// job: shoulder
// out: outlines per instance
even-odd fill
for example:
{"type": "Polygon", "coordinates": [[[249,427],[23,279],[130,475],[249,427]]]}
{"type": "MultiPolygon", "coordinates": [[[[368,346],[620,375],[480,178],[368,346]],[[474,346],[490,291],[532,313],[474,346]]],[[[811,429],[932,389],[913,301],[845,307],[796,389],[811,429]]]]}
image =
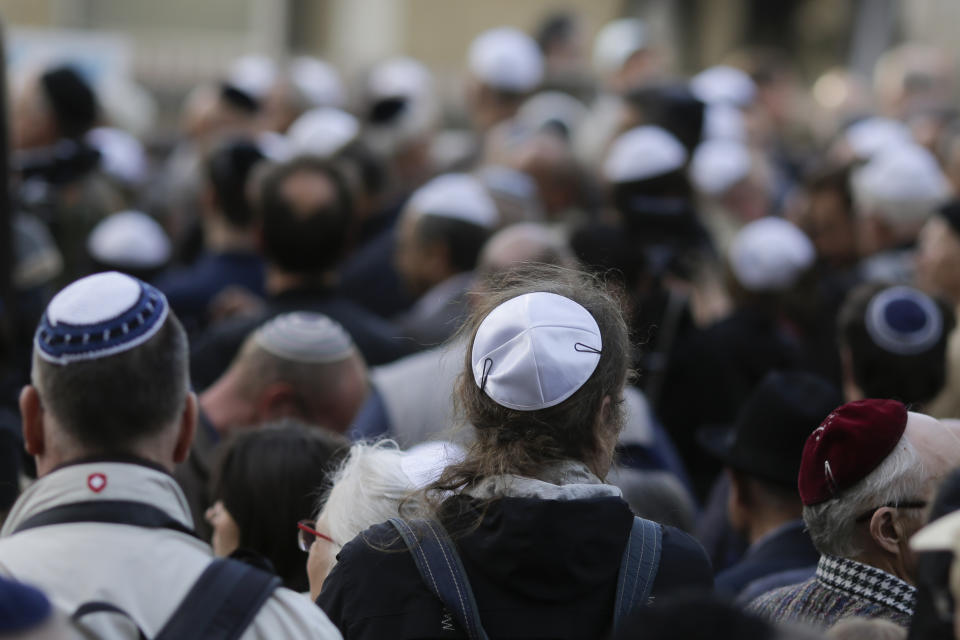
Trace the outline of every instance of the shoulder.
{"type": "Polygon", "coordinates": [[[243,637],[243,640],[249,640],[275,638],[331,640],[338,640],[342,637],[339,631],[321,609],[306,596],[281,587],[266,602],[243,637]]]}
{"type": "Polygon", "coordinates": [[[747,610],[774,618],[779,618],[782,611],[798,600],[805,600],[808,592],[814,588],[816,579],[812,578],[803,583],[786,586],[770,591],[756,598],[747,605],[747,610]]]}
{"type": "Polygon", "coordinates": [[[662,525],[662,546],[660,566],[654,586],[654,595],[660,595],[679,588],[703,588],[708,589],[713,586],[713,575],[711,563],[708,556],[700,543],[690,535],[674,527],[662,525]]]}

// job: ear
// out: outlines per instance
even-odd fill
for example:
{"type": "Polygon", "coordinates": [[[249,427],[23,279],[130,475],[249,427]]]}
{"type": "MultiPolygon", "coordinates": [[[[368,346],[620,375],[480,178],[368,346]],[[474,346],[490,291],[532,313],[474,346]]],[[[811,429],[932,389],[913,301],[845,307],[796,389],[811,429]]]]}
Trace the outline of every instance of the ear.
{"type": "Polygon", "coordinates": [[[189,455],[196,430],[198,417],[197,398],[195,393],[189,392],[186,399],[180,421],[179,430],[175,446],[173,457],[175,463],[179,464],[185,461],[189,455]]]}
{"type": "Polygon", "coordinates": [[[880,507],[872,516],[869,525],[870,535],[878,546],[891,554],[900,555],[908,537],[902,522],[897,517],[897,511],[889,507],[880,507]]]}
{"type": "Polygon", "coordinates": [[[749,511],[750,506],[749,493],[743,478],[740,474],[731,469],[727,468],[725,473],[729,479],[729,491],[727,501],[727,512],[728,518],[732,527],[735,531],[742,531],[744,524],[744,520],[743,515],[749,511]]]}
{"type": "Polygon", "coordinates": [[[304,414],[300,399],[293,386],[285,382],[276,382],[267,386],[261,393],[256,402],[255,410],[257,423],[285,417],[292,417],[307,418],[304,414]]]}
{"type": "Polygon", "coordinates": [[[37,389],[30,384],[22,388],[19,398],[19,404],[22,422],[22,430],[26,452],[35,457],[44,454],[46,446],[44,430],[45,414],[37,389]]]}

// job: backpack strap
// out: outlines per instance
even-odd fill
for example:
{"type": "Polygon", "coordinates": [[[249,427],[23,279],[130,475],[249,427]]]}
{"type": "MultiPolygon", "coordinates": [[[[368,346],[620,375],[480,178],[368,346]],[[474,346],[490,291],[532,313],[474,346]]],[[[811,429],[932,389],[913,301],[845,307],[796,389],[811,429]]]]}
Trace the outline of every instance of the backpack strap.
{"type": "Polygon", "coordinates": [[[121,500],[91,500],[60,505],[38,513],[26,519],[16,527],[14,533],[34,528],[59,524],[87,522],[122,524],[150,528],[166,528],[197,537],[194,531],[162,510],[152,505],[140,502],[121,500]]]}
{"type": "Polygon", "coordinates": [[[614,629],[617,629],[622,621],[634,608],[645,605],[648,601],[660,564],[662,545],[662,528],[660,524],[635,516],[622,560],[618,577],[614,614],[614,629]]]}
{"type": "Polygon", "coordinates": [[[154,640],[175,640],[194,637],[209,640],[236,640],[243,634],[265,602],[281,584],[280,578],[235,560],[220,558],[210,563],[181,602],[154,640]]]}
{"type": "Polygon", "coordinates": [[[425,584],[448,610],[471,640],[487,640],[488,636],[482,626],[474,596],[459,554],[441,524],[431,520],[407,520],[393,518],[388,521],[397,529],[410,551],[417,568],[425,584]]]}

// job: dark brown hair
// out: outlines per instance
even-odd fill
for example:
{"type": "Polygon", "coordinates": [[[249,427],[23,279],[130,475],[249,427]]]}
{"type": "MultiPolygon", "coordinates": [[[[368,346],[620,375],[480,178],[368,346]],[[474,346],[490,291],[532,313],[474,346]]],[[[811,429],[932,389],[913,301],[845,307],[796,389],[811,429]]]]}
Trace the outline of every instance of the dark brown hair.
{"type": "Polygon", "coordinates": [[[483,478],[504,474],[535,477],[550,464],[565,460],[577,460],[590,464],[610,454],[601,448],[604,436],[619,432],[623,424],[622,391],[628,377],[631,350],[627,327],[623,318],[620,302],[609,292],[600,279],[581,271],[546,265],[528,265],[491,278],[483,287],[484,294],[462,330],[468,337],[464,369],[458,381],[456,393],[459,409],[476,430],[476,439],[463,462],[447,468],[438,481],[426,488],[429,504],[436,502],[430,496],[441,496],[473,486],[483,478]],[[569,298],[584,307],[598,323],[602,340],[602,349],[599,363],[588,381],[568,399],[555,406],[533,411],[519,411],[499,405],[474,383],[471,364],[472,345],[480,323],[495,308],[508,300],[532,292],[549,292],[569,298]],[[607,396],[613,401],[607,414],[601,416],[604,400],[607,396]]]}

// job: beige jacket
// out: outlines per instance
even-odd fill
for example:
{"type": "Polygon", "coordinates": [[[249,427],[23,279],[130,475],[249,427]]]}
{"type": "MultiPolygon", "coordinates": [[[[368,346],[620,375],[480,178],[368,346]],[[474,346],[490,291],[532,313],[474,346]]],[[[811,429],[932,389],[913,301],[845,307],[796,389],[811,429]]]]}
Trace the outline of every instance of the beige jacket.
{"type": "MultiPolygon", "coordinates": [[[[69,613],[87,601],[108,601],[128,613],[149,638],[156,635],[213,557],[210,547],[198,538],[170,529],[150,529],[127,525],[95,523],[73,523],[44,526],[14,533],[20,523],[36,514],[56,506],[82,501],[111,500],[139,501],[155,506],[192,530],[193,522],[187,502],[173,478],[160,470],[139,464],[115,462],[91,462],[62,467],[37,481],[18,499],[0,533],[0,572],[43,589],[58,608],[69,613]]],[[[264,605],[242,639],[338,639],[342,636],[320,609],[305,596],[281,587],[264,605]]]]}

